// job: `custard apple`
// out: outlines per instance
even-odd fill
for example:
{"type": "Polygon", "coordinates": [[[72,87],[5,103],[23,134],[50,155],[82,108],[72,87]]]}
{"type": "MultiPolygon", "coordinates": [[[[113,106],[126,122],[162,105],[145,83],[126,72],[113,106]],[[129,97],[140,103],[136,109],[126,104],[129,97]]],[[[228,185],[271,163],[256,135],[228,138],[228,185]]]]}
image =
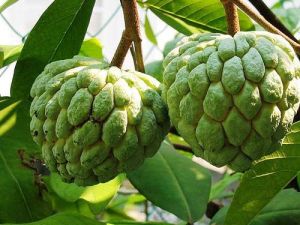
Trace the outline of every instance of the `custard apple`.
{"type": "Polygon", "coordinates": [[[171,121],[179,133],[191,146],[195,155],[203,158],[217,167],[228,165],[235,171],[244,171],[248,169],[253,161],[278,149],[283,138],[289,130],[299,106],[300,92],[299,80],[300,70],[300,63],[294,51],[288,42],[280,36],[266,32],[239,32],[233,36],[212,33],[204,34],[196,34],[185,38],[164,58],[163,91],[163,97],[169,109],[169,114],[171,121]]]}
{"type": "Polygon", "coordinates": [[[160,83],[150,76],[134,71],[126,71],[113,67],[109,68],[107,64],[90,58],[76,56],[72,59],[62,60],[50,63],[36,79],[30,93],[33,98],[30,110],[31,120],[30,128],[33,139],[42,149],[42,155],[46,164],[51,171],[59,173],[65,182],[72,182],[84,186],[109,181],[121,172],[126,172],[134,169],[141,165],[146,157],[151,157],[156,153],[169,128],[169,123],[167,108],[160,95],[160,83]]]}

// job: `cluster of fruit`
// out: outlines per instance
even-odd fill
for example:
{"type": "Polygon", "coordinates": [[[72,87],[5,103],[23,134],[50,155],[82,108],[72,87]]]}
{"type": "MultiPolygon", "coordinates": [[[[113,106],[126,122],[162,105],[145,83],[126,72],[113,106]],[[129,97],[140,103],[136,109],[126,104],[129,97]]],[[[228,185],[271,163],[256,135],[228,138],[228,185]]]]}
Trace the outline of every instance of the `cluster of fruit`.
{"type": "Polygon", "coordinates": [[[76,56],[72,59],[63,60],[50,63],[34,82],[31,92],[33,99],[31,107],[31,133],[36,143],[41,146],[44,160],[51,171],[58,172],[66,182],[74,182],[80,185],[89,185],[110,180],[120,173],[135,169],[142,164],[145,158],[153,156],[158,150],[172,123],[179,133],[192,148],[194,153],[216,166],[228,165],[237,172],[249,169],[252,161],[276,150],[289,130],[299,106],[300,96],[300,63],[294,51],[287,41],[280,36],[265,32],[238,32],[234,37],[218,34],[198,34],[183,38],[165,58],[163,64],[163,80],[162,84],[151,76],[134,71],[125,71],[93,59],[76,56]]]}

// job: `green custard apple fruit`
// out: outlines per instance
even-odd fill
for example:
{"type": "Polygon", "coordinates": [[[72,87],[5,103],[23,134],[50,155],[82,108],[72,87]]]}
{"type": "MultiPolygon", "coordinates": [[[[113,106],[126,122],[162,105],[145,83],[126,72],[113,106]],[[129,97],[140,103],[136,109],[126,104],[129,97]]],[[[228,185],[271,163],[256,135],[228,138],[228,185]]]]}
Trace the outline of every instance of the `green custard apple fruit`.
{"type": "Polygon", "coordinates": [[[151,157],[157,152],[169,128],[169,123],[167,108],[160,95],[160,83],[150,76],[134,71],[125,71],[114,67],[110,67],[105,63],[89,58],[76,56],[71,59],[56,61],[47,65],[42,73],[36,78],[30,93],[33,98],[30,110],[31,120],[30,128],[34,141],[41,146],[44,160],[50,171],[58,172],[65,182],[74,182],[79,185],[90,185],[111,180],[120,173],[132,170],[141,165],[146,157],[151,157]]]}
{"type": "Polygon", "coordinates": [[[300,72],[300,63],[294,51],[288,42],[280,36],[266,32],[239,32],[233,36],[218,34],[196,34],[185,38],[164,58],[163,91],[163,97],[169,109],[169,114],[171,121],[179,133],[191,146],[196,156],[200,156],[215,166],[229,165],[233,169],[237,171],[244,171],[248,169],[253,161],[278,149],[284,136],[289,130],[299,106],[300,92],[299,78],[300,72]]]}

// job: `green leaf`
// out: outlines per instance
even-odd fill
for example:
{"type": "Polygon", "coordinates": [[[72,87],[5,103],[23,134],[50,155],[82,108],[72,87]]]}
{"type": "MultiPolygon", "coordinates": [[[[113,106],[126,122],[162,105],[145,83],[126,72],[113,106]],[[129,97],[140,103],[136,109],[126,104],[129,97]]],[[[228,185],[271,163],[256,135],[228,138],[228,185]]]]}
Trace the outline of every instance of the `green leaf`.
{"type": "Polygon", "coordinates": [[[103,220],[109,221],[124,220],[128,220],[133,221],[134,219],[130,217],[127,213],[130,209],[131,212],[134,208],[140,207],[139,206],[135,204],[139,204],[145,202],[145,197],[140,194],[118,194],[111,202],[106,208],[106,209],[102,215],[103,220]]]}
{"type": "Polygon", "coordinates": [[[199,28],[193,23],[186,21],[184,21],[169,14],[155,8],[151,8],[151,11],[162,20],[167,24],[172,27],[179,32],[185,35],[190,35],[194,33],[203,32],[203,30],[199,28]]]}
{"type": "Polygon", "coordinates": [[[279,224],[298,225],[300,220],[300,193],[292,189],[288,189],[282,191],[271,201],[251,223],[251,225],[270,225],[279,224]]]}
{"type": "MultiPolygon", "coordinates": [[[[260,213],[249,225],[274,225],[281,224],[298,225],[300,220],[300,193],[292,189],[288,189],[282,191],[276,195],[276,197],[269,202],[269,203],[260,213]]],[[[223,225],[229,207],[224,207],[215,215],[210,224],[219,225],[223,225]]]]}
{"type": "Polygon", "coordinates": [[[225,225],[248,225],[258,213],[270,202],[273,197],[295,177],[300,169],[300,140],[299,123],[293,124],[292,132],[288,134],[284,141],[284,145],[278,151],[255,162],[251,169],[244,174],[240,185],[235,194],[227,215],[225,225]]]}
{"type": "Polygon", "coordinates": [[[89,39],[84,41],[80,49],[80,50],[79,54],[88,57],[93,57],[91,58],[101,59],[103,58],[103,54],[102,49],[103,47],[99,40],[96,38],[91,38],[89,39]]]}
{"type": "Polygon", "coordinates": [[[224,225],[224,220],[225,222],[226,215],[228,212],[229,206],[224,206],[226,207],[222,207],[214,216],[210,222],[209,225],[224,225]]]}
{"type": "Polygon", "coordinates": [[[151,25],[148,17],[146,13],[145,15],[145,19],[144,26],[146,36],[150,42],[151,42],[155,45],[159,44],[157,42],[157,41],[156,37],[151,25]]]}
{"type": "Polygon", "coordinates": [[[157,79],[158,81],[162,82],[163,80],[163,67],[162,62],[164,61],[160,60],[157,60],[146,64],[145,66],[145,70],[146,74],[150,75],[157,79]]]}
{"type": "Polygon", "coordinates": [[[19,0],[7,0],[1,5],[0,6],[0,13],[1,13],[7,8],[17,2],[19,0]]]}
{"type": "MultiPolygon", "coordinates": [[[[204,0],[179,0],[175,1],[165,0],[148,0],[142,4],[151,10],[163,20],[181,33],[184,26],[180,25],[178,30],[175,22],[170,23],[170,17],[178,19],[184,22],[185,24],[193,27],[203,31],[223,33],[227,32],[227,27],[224,9],[220,1],[218,0],[212,0],[208,1],[204,0]],[[166,15],[170,16],[166,20],[166,15]]],[[[253,23],[251,21],[248,16],[241,12],[239,12],[241,30],[250,30],[254,29],[253,23]]]]}
{"type": "Polygon", "coordinates": [[[130,217],[127,213],[122,210],[114,208],[107,208],[101,215],[102,219],[106,221],[134,221],[134,218],[130,217]]]}
{"type": "Polygon", "coordinates": [[[226,189],[235,182],[239,181],[241,177],[242,174],[240,173],[230,174],[226,173],[223,178],[212,186],[211,192],[210,195],[210,201],[213,200],[221,198],[228,195],[228,192],[226,192],[226,189]]]}
{"type": "Polygon", "coordinates": [[[34,171],[30,169],[26,168],[21,165],[21,161],[18,155],[18,150],[22,149],[28,154],[34,156],[39,155],[40,151],[37,149],[37,145],[33,142],[29,130],[29,124],[30,118],[28,113],[30,104],[28,100],[23,100],[23,101],[6,98],[0,101],[0,185],[0,197],[1,201],[0,208],[0,223],[10,222],[14,223],[29,222],[40,219],[51,214],[52,210],[49,204],[45,202],[39,194],[38,189],[34,182],[34,171]]]}
{"type": "Polygon", "coordinates": [[[150,201],[156,205],[174,214],[180,218],[191,223],[196,221],[202,217],[205,211],[209,196],[211,181],[211,177],[208,171],[189,159],[176,152],[172,145],[164,141],[158,153],[153,158],[147,159],[143,165],[138,169],[128,174],[128,178],[139,191],[142,194],[150,201]]]}
{"type": "MultiPolygon", "coordinates": [[[[0,50],[0,67],[2,66],[2,67],[6,66],[18,60],[19,57],[23,47],[23,45],[0,45],[0,49],[2,49],[3,51],[0,50]],[[2,52],[4,53],[3,62],[1,66],[1,52],[2,52]]],[[[97,38],[91,38],[84,41],[83,40],[79,54],[85,56],[100,59],[104,58],[103,57],[102,49],[102,45],[97,38]]]]}
{"type": "Polygon", "coordinates": [[[2,49],[4,54],[3,57],[3,61],[2,65],[0,62],[0,67],[3,67],[8,65],[16,61],[18,58],[21,52],[23,45],[0,45],[0,49],[2,49]]]}
{"type": "Polygon", "coordinates": [[[299,12],[300,8],[290,8],[286,9],[282,8],[274,8],[273,11],[283,24],[294,34],[298,32],[300,27],[300,22],[299,24],[300,16],[299,12]]]}
{"type": "MultiPolygon", "coordinates": [[[[70,223],[73,225],[83,225],[81,224],[88,225],[104,225],[107,223],[102,223],[97,221],[83,216],[79,214],[71,213],[60,213],[35,222],[23,224],[24,225],[70,225],[70,223]]],[[[7,225],[15,225],[13,224],[4,224],[7,225]]],[[[14,224],[17,225],[23,225],[21,224],[14,224]]]]}
{"type": "Polygon", "coordinates": [[[139,194],[135,194],[125,195],[120,194],[109,204],[108,208],[123,208],[127,205],[135,204],[144,202],[146,199],[143,195],[139,194]]]}
{"type": "Polygon", "coordinates": [[[93,213],[97,214],[104,209],[114,196],[118,190],[123,180],[122,176],[119,176],[112,180],[106,183],[102,183],[92,186],[84,187],[80,187],[75,184],[69,184],[63,182],[58,174],[52,174],[49,179],[48,185],[53,191],[55,193],[62,199],[68,202],[74,203],[80,200],[87,203],[93,213]]]}
{"type": "Polygon", "coordinates": [[[70,1],[60,0],[56,0],[48,7],[30,33],[26,41],[16,66],[12,83],[12,88],[11,92],[13,97],[20,98],[26,98],[32,84],[36,77],[44,68],[47,64],[53,61],[69,58],[78,53],[86,32],[94,4],[96,0],[74,0],[70,1]]]}

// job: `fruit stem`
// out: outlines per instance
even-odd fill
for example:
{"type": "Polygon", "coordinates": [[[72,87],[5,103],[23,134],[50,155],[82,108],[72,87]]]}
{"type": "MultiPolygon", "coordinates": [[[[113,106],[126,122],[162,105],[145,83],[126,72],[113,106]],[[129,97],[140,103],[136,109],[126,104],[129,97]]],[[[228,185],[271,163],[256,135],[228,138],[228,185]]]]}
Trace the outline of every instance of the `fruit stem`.
{"type": "Polygon", "coordinates": [[[240,27],[238,13],[237,7],[232,1],[228,0],[221,0],[222,3],[225,10],[225,12],[227,23],[227,32],[232,36],[233,36],[238,32],[240,31],[240,27]]]}
{"type": "Polygon", "coordinates": [[[251,7],[250,7],[248,3],[247,3],[243,0],[228,0],[235,4],[250,17],[256,22],[260,25],[266,30],[273,33],[280,35],[286,39],[292,46],[296,52],[296,53],[300,54],[300,44],[296,42],[289,37],[273,25],[269,22],[258,12],[251,7]]]}
{"type": "Polygon", "coordinates": [[[111,62],[111,66],[116,66],[120,68],[122,65],[129,49],[133,43],[133,47],[135,54],[135,59],[136,70],[143,72],[145,71],[144,66],[141,43],[142,41],[140,30],[139,22],[139,18],[136,0],[120,0],[123,10],[124,19],[125,25],[125,30],[124,30],[120,41],[113,58],[111,62]]]}
{"type": "Polygon", "coordinates": [[[128,35],[127,32],[123,31],[121,38],[121,39],[115,52],[112,60],[110,65],[113,66],[117,66],[115,67],[121,68],[123,64],[125,58],[127,54],[128,50],[132,44],[132,40],[131,39],[128,35]]]}

